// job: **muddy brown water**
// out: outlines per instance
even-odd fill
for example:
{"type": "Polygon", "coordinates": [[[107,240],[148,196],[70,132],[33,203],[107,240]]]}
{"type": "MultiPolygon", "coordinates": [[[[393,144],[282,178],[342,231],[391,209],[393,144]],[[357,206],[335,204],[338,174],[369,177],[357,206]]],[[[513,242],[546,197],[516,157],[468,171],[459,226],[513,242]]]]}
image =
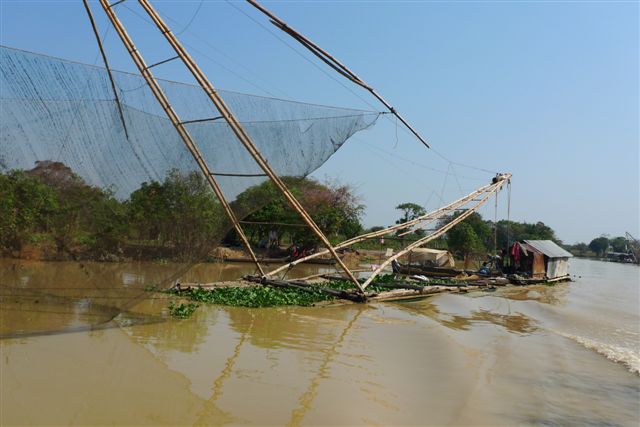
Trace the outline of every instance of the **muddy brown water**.
{"type": "MultiPolygon", "coordinates": [[[[443,295],[415,301],[315,308],[285,307],[261,309],[201,306],[190,320],[175,320],[165,317],[166,299],[139,299],[106,327],[82,328],[93,321],[94,301],[75,293],[77,289],[48,289],[49,300],[29,303],[26,293],[19,306],[5,298],[0,309],[3,330],[19,330],[19,323],[35,322],[38,328],[68,332],[1,339],[0,425],[386,425],[588,425],[637,426],[640,419],[639,267],[572,259],[572,273],[582,277],[564,285],[509,288],[463,295],[443,295]],[[65,299],[73,302],[72,310],[60,310],[65,299]],[[65,314],[44,313],[56,307],[65,314]]],[[[1,287],[47,287],[85,288],[88,273],[103,296],[117,297],[104,291],[113,281],[138,289],[174,267],[149,264],[77,266],[71,263],[20,263],[1,261],[1,287]]],[[[250,265],[203,265],[186,274],[185,281],[229,280],[250,265]]],[[[298,275],[313,274],[319,267],[310,267],[298,275]]],[[[108,311],[109,304],[98,305],[108,311]]]]}

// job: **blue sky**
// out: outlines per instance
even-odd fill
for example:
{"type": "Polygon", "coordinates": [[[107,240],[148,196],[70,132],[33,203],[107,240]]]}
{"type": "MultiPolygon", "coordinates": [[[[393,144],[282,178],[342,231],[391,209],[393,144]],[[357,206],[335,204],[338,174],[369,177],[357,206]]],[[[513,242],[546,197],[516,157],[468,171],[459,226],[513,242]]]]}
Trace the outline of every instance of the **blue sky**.
{"type": "MultiPolygon", "coordinates": [[[[491,175],[483,170],[513,172],[510,219],[549,224],[565,242],[587,241],[602,233],[622,236],[626,230],[639,237],[639,7],[637,2],[389,2],[288,1],[263,3],[272,11],[342,60],[397,108],[430,142],[435,150],[427,150],[392,120],[380,119],[375,127],[355,136],[313,175],[354,185],[367,207],[366,225],[391,225],[399,215],[394,206],[405,201],[416,202],[432,209],[489,181],[491,175]]],[[[162,13],[174,20],[170,22],[215,85],[221,88],[323,104],[379,110],[383,107],[364,91],[341,79],[280,33],[244,2],[198,1],[153,1],[162,13]]],[[[100,65],[95,44],[81,1],[0,1],[0,42],[5,45],[100,65]]],[[[130,11],[141,11],[134,0],[118,5],[118,12],[152,64],[170,54],[151,26],[130,11]]],[[[134,71],[134,67],[112,29],[106,34],[106,45],[113,68],[134,71]]],[[[159,77],[192,81],[176,63],[157,69],[159,77]]],[[[92,2],[102,32],[108,27],[98,4],[92,2]]],[[[507,196],[500,195],[499,218],[507,218],[507,196]]],[[[483,210],[484,217],[493,218],[493,207],[483,210]]]]}

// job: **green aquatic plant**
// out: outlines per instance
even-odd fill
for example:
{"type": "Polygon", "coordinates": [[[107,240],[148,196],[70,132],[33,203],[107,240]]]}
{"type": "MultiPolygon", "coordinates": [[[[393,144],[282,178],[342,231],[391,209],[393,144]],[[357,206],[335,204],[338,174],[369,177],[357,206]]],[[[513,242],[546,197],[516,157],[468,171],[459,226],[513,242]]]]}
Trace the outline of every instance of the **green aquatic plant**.
{"type": "MultiPolygon", "coordinates": [[[[225,287],[209,289],[195,288],[183,291],[175,290],[166,291],[169,293],[178,295],[196,302],[231,306],[252,307],[297,306],[311,306],[319,302],[336,300],[338,297],[323,291],[320,287],[303,289],[293,288],[279,288],[268,286],[252,286],[250,287],[225,287]]],[[[394,282],[393,275],[381,275],[367,289],[367,291],[379,292],[388,289],[388,285],[394,282]]],[[[344,279],[322,283],[322,287],[340,290],[354,290],[354,284],[344,279]]]]}
{"type": "Polygon", "coordinates": [[[156,292],[161,291],[161,289],[160,285],[156,284],[149,284],[151,285],[146,285],[143,289],[144,291],[149,292],[156,292]]]}
{"type": "Polygon", "coordinates": [[[168,306],[169,312],[172,317],[183,318],[189,318],[195,311],[199,306],[198,304],[194,303],[189,303],[187,304],[181,303],[177,306],[174,301],[170,301],[168,306]]]}
{"type": "Polygon", "coordinates": [[[181,297],[186,297],[194,301],[212,304],[218,304],[232,306],[255,307],[267,307],[291,305],[304,306],[310,306],[318,302],[334,299],[334,297],[319,290],[314,290],[306,291],[301,289],[285,288],[275,288],[267,286],[257,286],[253,287],[231,287],[208,289],[196,288],[180,292],[181,297]]]}

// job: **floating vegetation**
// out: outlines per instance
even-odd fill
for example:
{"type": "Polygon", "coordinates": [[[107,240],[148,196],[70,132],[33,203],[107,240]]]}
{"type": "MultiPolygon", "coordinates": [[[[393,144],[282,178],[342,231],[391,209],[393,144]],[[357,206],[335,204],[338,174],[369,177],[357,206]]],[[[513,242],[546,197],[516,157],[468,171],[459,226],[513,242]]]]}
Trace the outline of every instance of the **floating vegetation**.
{"type": "Polygon", "coordinates": [[[252,287],[228,287],[209,289],[195,288],[179,292],[179,296],[188,298],[194,301],[212,304],[218,304],[231,306],[254,307],[267,307],[291,305],[306,306],[310,306],[317,302],[335,299],[336,298],[319,290],[311,290],[274,288],[267,286],[254,286],[252,287]]]}
{"type": "MultiPolygon", "coordinates": [[[[338,297],[323,291],[319,285],[317,289],[310,287],[305,289],[297,288],[284,288],[260,285],[248,287],[223,287],[210,289],[198,288],[192,288],[185,290],[171,290],[167,292],[193,301],[210,304],[217,304],[231,306],[251,307],[300,306],[311,306],[319,302],[336,300],[338,297]]],[[[386,289],[385,284],[393,282],[393,275],[384,275],[378,277],[367,289],[371,291],[378,292],[386,289]]],[[[338,280],[324,283],[320,286],[330,288],[337,290],[354,290],[353,282],[338,280]]]]}
{"type": "Polygon", "coordinates": [[[170,301],[168,306],[169,312],[172,317],[181,318],[189,318],[195,311],[199,305],[195,303],[189,303],[187,304],[181,303],[177,306],[174,301],[170,301]]]}

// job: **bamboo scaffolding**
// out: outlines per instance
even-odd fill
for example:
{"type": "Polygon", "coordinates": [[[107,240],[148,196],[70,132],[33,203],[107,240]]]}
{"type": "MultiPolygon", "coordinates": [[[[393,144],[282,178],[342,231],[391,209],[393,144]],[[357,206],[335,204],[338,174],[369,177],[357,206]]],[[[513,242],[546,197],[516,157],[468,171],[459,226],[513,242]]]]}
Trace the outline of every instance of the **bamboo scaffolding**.
{"type": "Polygon", "coordinates": [[[121,103],[116,87],[113,76],[98,30],[88,0],[83,0],[84,6],[87,12],[99,49],[101,55],[107,72],[114,95],[120,118],[122,123],[126,138],[129,138],[121,103]]]}
{"type": "Polygon", "coordinates": [[[327,248],[336,261],[354,284],[363,293],[364,289],[346,265],[342,261],[325,235],[279,177],[274,172],[224,101],[217,92],[211,83],[170,29],[151,5],[148,0],[137,0],[147,13],[159,30],[182,60],[219,112],[225,119],[236,136],[256,162],[272,181],[285,197],[294,210],[298,213],[327,248]]]}
{"type": "Polygon", "coordinates": [[[225,197],[219,185],[204,159],[195,142],[181,121],[180,118],[171,105],[167,97],[156,80],[143,58],[107,0],[99,0],[107,16],[113,25],[126,48],[140,72],[149,86],[152,92],[165,112],[198,165],[216,196],[222,205],[227,216],[230,220],[261,275],[265,274],[255,254],[250,246],[249,242],[236,217],[225,197]]]}
{"type": "MultiPolygon", "coordinates": [[[[377,231],[364,234],[345,241],[335,246],[336,249],[341,249],[363,241],[382,236],[395,231],[410,227],[419,223],[436,220],[460,206],[464,205],[473,199],[486,192],[490,192],[494,191],[496,184],[488,184],[461,198],[443,207],[419,217],[405,223],[396,225],[377,231]]],[[[328,251],[320,251],[318,252],[296,260],[271,271],[266,274],[269,277],[303,262],[328,254],[328,251]]]]}
{"type": "Polygon", "coordinates": [[[424,138],[378,93],[361,79],[353,72],[338,60],[312,41],[286,24],[286,23],[264,7],[255,0],[245,0],[251,5],[270,18],[271,22],[277,27],[292,37],[325,63],[344,77],[367,90],[387,108],[391,113],[397,117],[418,140],[428,148],[431,148],[424,138]]]}
{"type": "Polygon", "coordinates": [[[494,183],[495,189],[487,194],[473,206],[467,210],[450,222],[431,234],[420,239],[409,245],[403,250],[388,258],[382,263],[362,285],[365,289],[373,280],[376,276],[380,274],[385,267],[405,254],[416,248],[421,246],[442,235],[447,231],[462,221],[476,211],[487,202],[493,193],[497,193],[510,178],[512,174],[505,174],[505,178],[494,183]]]}

